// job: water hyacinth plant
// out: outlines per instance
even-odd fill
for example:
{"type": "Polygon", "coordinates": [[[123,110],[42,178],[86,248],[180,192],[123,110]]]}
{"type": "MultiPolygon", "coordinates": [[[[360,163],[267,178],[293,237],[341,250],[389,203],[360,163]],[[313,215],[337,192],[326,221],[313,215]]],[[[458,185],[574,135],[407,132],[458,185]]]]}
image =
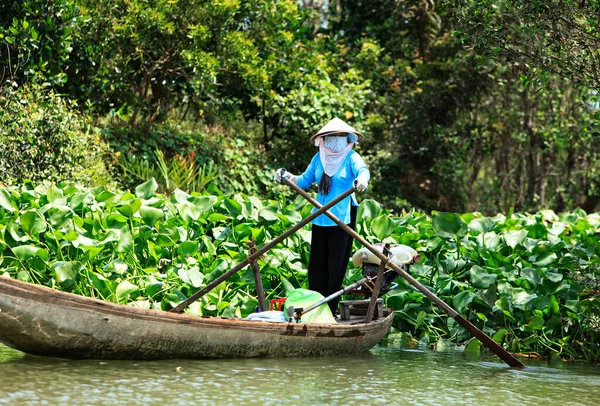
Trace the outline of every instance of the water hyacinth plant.
{"type": "MultiPolygon", "coordinates": [[[[264,201],[244,194],[224,195],[212,185],[204,192],[186,193],[176,189],[170,197],[158,194],[155,180],[151,179],[129,192],[116,193],[102,187],[90,189],[71,184],[34,184],[27,182],[19,187],[0,188],[0,275],[45,285],[87,296],[147,308],[169,310],[247,257],[247,242],[254,240],[259,247],[281,234],[309,214],[312,208],[300,198],[290,202],[284,199],[264,201]]],[[[408,270],[423,284],[510,351],[598,360],[600,356],[598,237],[595,233],[600,225],[600,216],[579,210],[559,216],[549,210],[534,214],[516,213],[486,217],[477,214],[434,213],[430,216],[413,211],[395,215],[368,198],[360,204],[357,231],[370,241],[407,244],[418,250],[423,260],[408,270]]],[[[464,342],[470,338],[467,332],[401,279],[396,279],[397,286],[384,297],[387,305],[396,310],[395,329],[405,334],[400,342],[413,346],[416,338],[439,346],[464,342]]],[[[268,298],[281,297],[295,287],[307,287],[306,268],[309,252],[309,228],[300,231],[275,247],[258,261],[268,298]]],[[[255,311],[257,303],[252,270],[246,269],[235,275],[188,308],[189,314],[240,317],[255,311]]],[[[346,284],[361,277],[361,270],[349,268],[346,284]]],[[[480,348],[472,340],[468,348],[480,348]]]]}
{"type": "MultiPolygon", "coordinates": [[[[156,195],[157,183],[152,179],[135,188],[135,193],[128,192],[117,194],[103,188],[87,189],[70,184],[34,186],[28,182],[20,188],[0,189],[0,227],[1,273],[19,279],[54,287],[87,296],[149,308],[168,310],[246,257],[246,243],[253,239],[259,245],[282,232],[302,217],[291,205],[275,202],[265,205],[256,198],[244,196],[223,196],[213,189],[214,195],[187,194],[177,189],[170,197],[156,195]]],[[[240,316],[255,310],[257,303],[252,293],[252,272],[236,275],[191,308],[190,313],[206,315],[240,316]]],[[[286,240],[287,246],[275,247],[266,261],[261,261],[265,287],[274,294],[284,294],[284,286],[291,286],[290,279],[297,285],[304,283],[305,274],[299,264],[298,245],[307,244],[304,232],[286,240]]]]}
{"type": "MultiPolygon", "coordinates": [[[[409,213],[401,217],[390,217],[384,212],[373,218],[374,214],[381,211],[376,202],[366,201],[360,206],[364,209],[361,224],[364,232],[385,241],[403,243],[416,247],[424,258],[420,264],[411,267],[411,273],[460,313],[512,352],[552,355],[561,354],[574,358],[600,359],[600,327],[598,323],[600,312],[599,236],[596,231],[600,225],[600,216],[596,213],[588,215],[581,210],[559,216],[548,210],[533,215],[521,213],[486,217],[476,214],[433,213],[431,217],[416,213],[409,213]]],[[[469,340],[468,332],[433,306],[409,285],[400,281],[400,286],[387,294],[387,304],[398,312],[395,325],[401,332],[408,332],[429,342],[444,345],[447,338],[460,343],[469,340]]]]}

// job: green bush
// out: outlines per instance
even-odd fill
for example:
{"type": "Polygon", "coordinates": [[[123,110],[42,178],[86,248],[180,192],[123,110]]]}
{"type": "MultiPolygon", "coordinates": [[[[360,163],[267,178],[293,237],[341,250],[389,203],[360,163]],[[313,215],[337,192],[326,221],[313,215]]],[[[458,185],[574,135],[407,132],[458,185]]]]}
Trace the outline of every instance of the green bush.
{"type": "Polygon", "coordinates": [[[74,66],[77,60],[71,59],[73,40],[72,33],[76,31],[80,21],[80,13],[75,1],[71,0],[29,0],[25,1],[5,1],[0,3],[0,65],[3,69],[0,78],[0,83],[5,82],[21,84],[32,82],[49,84],[55,86],[60,86],[65,84],[67,80],[67,69],[74,66]]]}
{"type": "Polygon", "coordinates": [[[107,147],[97,129],[89,125],[87,121],[74,107],[71,103],[53,92],[38,86],[29,85],[15,89],[11,88],[0,89],[0,180],[7,184],[22,183],[26,178],[33,181],[48,180],[57,181],[68,180],[96,185],[109,183],[108,173],[102,159],[107,147]]]}
{"type": "MultiPolygon", "coordinates": [[[[157,124],[149,128],[120,125],[109,126],[103,131],[115,154],[118,172],[115,174],[123,188],[130,189],[141,182],[152,177],[163,179],[157,168],[162,165],[157,157],[157,152],[161,154],[167,162],[172,163],[184,157],[193,157],[195,164],[188,167],[217,171],[212,182],[223,192],[238,192],[271,197],[275,184],[272,178],[275,167],[271,156],[257,140],[260,132],[255,123],[240,120],[228,128],[217,126],[207,126],[199,127],[191,122],[176,123],[172,122],[157,124]]],[[[161,192],[169,189],[161,187],[161,192]]],[[[159,187],[164,182],[159,180],[159,187]]],[[[182,190],[182,185],[176,185],[182,190]]]]}

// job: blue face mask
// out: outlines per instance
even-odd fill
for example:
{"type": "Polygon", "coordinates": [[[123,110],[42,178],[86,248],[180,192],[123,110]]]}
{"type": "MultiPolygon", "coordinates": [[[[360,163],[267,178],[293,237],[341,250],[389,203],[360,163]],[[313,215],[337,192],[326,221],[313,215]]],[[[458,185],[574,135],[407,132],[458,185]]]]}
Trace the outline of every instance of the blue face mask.
{"type": "Polygon", "coordinates": [[[324,139],[324,146],[336,152],[339,152],[343,150],[348,144],[347,136],[343,135],[345,136],[325,136],[324,139]]]}

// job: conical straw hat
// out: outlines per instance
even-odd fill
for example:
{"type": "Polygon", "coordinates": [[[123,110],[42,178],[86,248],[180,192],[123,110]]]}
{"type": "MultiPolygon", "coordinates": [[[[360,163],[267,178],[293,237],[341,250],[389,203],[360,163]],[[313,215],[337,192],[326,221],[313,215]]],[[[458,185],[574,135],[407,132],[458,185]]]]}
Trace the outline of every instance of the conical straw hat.
{"type": "Polygon", "coordinates": [[[364,137],[362,134],[339,118],[335,118],[330,121],[315,134],[310,139],[311,143],[314,143],[315,139],[320,136],[324,136],[339,133],[354,133],[359,137],[357,142],[361,142],[364,137]]]}

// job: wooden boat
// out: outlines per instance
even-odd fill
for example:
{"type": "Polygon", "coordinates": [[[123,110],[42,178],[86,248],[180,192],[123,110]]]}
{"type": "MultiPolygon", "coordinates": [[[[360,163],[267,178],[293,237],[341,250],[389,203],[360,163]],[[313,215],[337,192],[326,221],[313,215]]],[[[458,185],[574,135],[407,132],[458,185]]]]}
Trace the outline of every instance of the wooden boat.
{"type": "Polygon", "coordinates": [[[319,356],[358,353],[367,351],[379,342],[389,330],[394,316],[393,311],[386,309],[383,317],[366,324],[363,318],[353,317],[348,321],[332,324],[281,323],[210,317],[194,317],[182,314],[135,308],[84,297],[0,276],[0,342],[30,354],[77,359],[158,359],[176,358],[183,359],[241,357],[286,357],[319,356]]]}

